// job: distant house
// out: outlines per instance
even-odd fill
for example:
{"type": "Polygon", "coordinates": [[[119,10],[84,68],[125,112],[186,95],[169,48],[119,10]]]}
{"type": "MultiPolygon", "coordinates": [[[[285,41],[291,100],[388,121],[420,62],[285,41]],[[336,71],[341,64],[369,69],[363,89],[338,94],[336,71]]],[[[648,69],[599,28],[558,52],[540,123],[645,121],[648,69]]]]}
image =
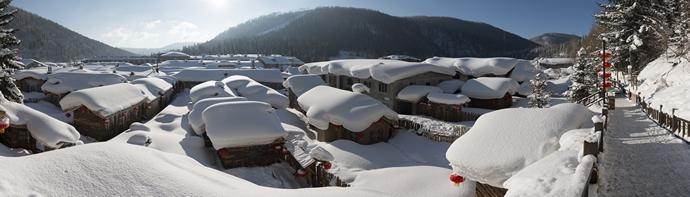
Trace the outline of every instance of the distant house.
{"type": "Polygon", "coordinates": [[[418,58],[413,57],[405,55],[388,55],[390,56],[385,56],[378,59],[401,60],[399,61],[413,62],[422,62],[422,60],[418,58]]]}
{"type": "Polygon", "coordinates": [[[47,80],[47,76],[46,69],[30,69],[28,70],[20,70],[15,73],[12,77],[16,80],[16,84],[21,91],[28,92],[41,92],[41,87],[45,82],[47,80]]]}
{"type": "Polygon", "coordinates": [[[405,114],[429,116],[440,120],[456,122],[459,121],[472,120],[476,120],[476,115],[466,113],[461,111],[462,107],[466,106],[470,99],[466,96],[461,94],[447,93],[441,88],[434,86],[430,86],[410,85],[399,92],[399,93],[396,99],[399,107],[399,113],[405,114]]]}
{"type": "Polygon", "coordinates": [[[219,103],[209,106],[202,114],[205,125],[205,130],[210,140],[220,159],[222,166],[226,168],[264,166],[279,162],[282,160],[282,152],[284,145],[284,138],[287,134],[284,130],[279,119],[274,110],[269,104],[255,101],[238,101],[232,102],[219,103]]]}
{"type": "Polygon", "coordinates": [[[398,94],[396,97],[396,101],[398,108],[397,112],[402,114],[419,115],[424,115],[426,111],[424,110],[426,105],[422,104],[420,107],[420,103],[428,103],[426,96],[431,93],[441,93],[444,91],[440,88],[435,86],[413,85],[409,85],[398,92],[398,94]]]}
{"type": "Polygon", "coordinates": [[[144,109],[144,115],[145,119],[149,119],[153,117],[165,107],[169,104],[172,98],[174,92],[173,87],[169,83],[162,79],[149,77],[150,78],[145,78],[137,79],[130,82],[142,91],[146,96],[146,107],[142,109],[144,109]]]}
{"type": "Polygon", "coordinates": [[[47,65],[42,62],[38,61],[34,59],[22,59],[20,62],[24,65],[24,69],[28,69],[42,67],[48,67],[48,65],[47,65]]]}
{"type": "Polygon", "coordinates": [[[245,76],[266,86],[277,89],[282,87],[283,79],[280,71],[276,69],[258,69],[260,70],[248,69],[184,69],[174,75],[182,84],[184,88],[190,88],[196,85],[207,81],[216,80],[220,80],[235,75],[245,76]]]}
{"type": "Polygon", "coordinates": [[[287,89],[288,93],[289,102],[290,102],[289,106],[292,108],[298,108],[299,106],[297,102],[297,98],[309,90],[317,86],[322,85],[327,85],[322,79],[319,75],[313,75],[310,74],[306,75],[294,75],[287,78],[283,84],[283,86],[287,89]]]}
{"type": "Polygon", "coordinates": [[[143,112],[146,107],[146,96],[140,89],[133,85],[126,83],[121,83],[105,86],[78,90],[67,94],[59,103],[63,111],[70,114],[74,119],[74,125],[82,134],[100,141],[105,141],[110,139],[129,128],[131,123],[142,120],[143,116],[143,112]]]}
{"type": "Polygon", "coordinates": [[[546,68],[566,68],[574,65],[575,63],[575,59],[573,58],[543,58],[538,60],[540,66],[546,68]]]}
{"type": "Polygon", "coordinates": [[[306,114],[310,127],[317,132],[316,140],[324,142],[329,142],[337,140],[350,140],[360,144],[372,144],[386,141],[393,135],[393,122],[397,120],[397,114],[377,100],[364,94],[347,91],[327,86],[317,86],[298,97],[299,106],[298,110],[306,114]]]}
{"type": "Polygon", "coordinates": [[[159,57],[159,61],[161,62],[169,60],[187,60],[191,59],[191,56],[185,53],[173,51],[169,52],[167,52],[160,55],[159,57]]]}
{"type": "Polygon", "coordinates": [[[46,96],[44,99],[58,106],[60,101],[63,97],[71,92],[89,88],[128,82],[125,78],[117,74],[107,73],[97,73],[80,70],[78,71],[53,73],[49,75],[47,81],[40,87],[46,96]]]}
{"type": "Polygon", "coordinates": [[[400,110],[395,99],[399,92],[404,88],[410,85],[421,85],[434,86],[443,81],[454,78],[455,72],[453,68],[424,63],[414,63],[395,60],[371,59],[358,60],[338,60],[323,62],[308,63],[300,67],[300,71],[309,73],[322,75],[329,86],[338,88],[349,91],[354,83],[362,83],[371,90],[366,94],[380,101],[387,106],[396,111],[400,110]]]}
{"type": "Polygon", "coordinates": [[[471,99],[468,107],[492,109],[500,109],[512,106],[512,95],[518,91],[519,85],[515,80],[509,78],[489,77],[479,77],[481,78],[472,79],[467,81],[462,88],[462,93],[471,99]]]}
{"type": "Polygon", "coordinates": [[[281,71],[286,69],[290,67],[297,67],[303,65],[304,63],[303,61],[295,57],[289,56],[273,55],[269,55],[271,56],[260,56],[256,59],[262,63],[264,68],[269,69],[280,69],[281,71]]]}

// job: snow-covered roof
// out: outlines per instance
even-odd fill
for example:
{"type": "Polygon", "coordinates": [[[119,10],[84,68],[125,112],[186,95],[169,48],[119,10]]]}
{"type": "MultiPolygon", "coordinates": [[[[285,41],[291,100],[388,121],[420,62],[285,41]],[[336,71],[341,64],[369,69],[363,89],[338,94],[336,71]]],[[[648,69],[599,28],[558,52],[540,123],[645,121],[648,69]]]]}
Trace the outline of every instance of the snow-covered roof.
{"type": "Polygon", "coordinates": [[[470,100],[467,96],[460,94],[450,94],[438,92],[432,92],[427,95],[428,100],[431,102],[443,104],[454,105],[461,105],[470,102],[470,100]]]}
{"type": "Polygon", "coordinates": [[[48,80],[43,84],[41,88],[44,92],[48,92],[56,94],[61,94],[75,91],[83,89],[114,84],[127,82],[126,78],[116,74],[108,73],[79,72],[59,72],[49,75],[48,76],[48,80]]]}
{"type": "Polygon", "coordinates": [[[45,69],[30,69],[26,70],[20,70],[14,73],[12,77],[17,80],[21,80],[23,79],[30,78],[40,80],[47,80],[47,75],[45,69]]]}
{"type": "Polygon", "coordinates": [[[350,60],[336,60],[325,62],[319,62],[306,64],[300,67],[300,71],[305,71],[311,74],[320,74],[331,73],[331,74],[348,76],[362,79],[371,78],[384,83],[389,84],[402,79],[429,72],[431,72],[453,76],[456,72],[449,67],[439,66],[431,64],[406,62],[397,60],[375,59],[354,59],[350,60]]]}
{"type": "Polygon", "coordinates": [[[501,57],[491,58],[458,58],[436,57],[427,59],[423,63],[435,64],[441,66],[454,68],[461,73],[465,75],[473,76],[478,77],[489,75],[504,75],[514,68],[517,63],[518,63],[519,59],[501,57]]]}
{"type": "Polygon", "coordinates": [[[373,191],[351,188],[333,187],[294,189],[286,190],[259,186],[250,182],[203,165],[187,156],[164,152],[141,146],[136,146],[115,142],[102,142],[51,151],[26,157],[2,158],[0,169],[5,180],[4,187],[13,188],[2,193],[9,196],[24,196],[28,194],[44,196],[196,196],[226,196],[230,194],[238,196],[283,196],[287,197],[308,196],[320,196],[347,197],[351,196],[366,197],[384,195],[373,191]],[[98,178],[93,177],[97,174],[98,178]]]}
{"type": "Polygon", "coordinates": [[[442,89],[444,93],[448,93],[451,94],[455,93],[462,88],[462,87],[465,83],[466,82],[461,80],[455,79],[450,79],[452,80],[448,80],[440,82],[437,86],[442,89]]]}
{"type": "Polygon", "coordinates": [[[559,149],[559,137],[567,131],[585,126],[591,126],[592,113],[585,107],[578,104],[567,103],[557,105],[550,108],[514,108],[499,110],[482,115],[468,132],[453,142],[446,153],[446,158],[450,161],[454,171],[468,179],[503,188],[503,182],[519,171],[559,149]]]}
{"type": "Polygon", "coordinates": [[[146,78],[142,78],[131,81],[130,83],[136,86],[142,90],[147,96],[147,102],[150,102],[156,99],[161,96],[168,91],[172,89],[172,85],[165,81],[165,80],[158,78],[148,77],[146,78]]]}
{"type": "Polygon", "coordinates": [[[185,53],[175,51],[171,51],[160,55],[160,56],[165,57],[187,57],[187,58],[191,56],[185,53]]]}
{"type": "Polygon", "coordinates": [[[54,118],[53,118],[46,114],[21,104],[8,101],[0,92],[0,111],[4,111],[9,119],[11,125],[25,125],[32,137],[42,144],[54,148],[60,147],[61,143],[82,144],[79,132],[72,126],[54,118]]]}
{"type": "Polygon", "coordinates": [[[217,81],[208,81],[203,83],[202,83],[195,86],[190,89],[190,99],[192,103],[194,103],[205,98],[214,97],[232,97],[237,96],[235,92],[227,87],[223,82],[217,81]]]}
{"type": "Polygon", "coordinates": [[[273,108],[269,104],[255,101],[238,101],[234,102],[228,102],[215,104],[208,107],[202,114],[207,134],[212,143],[214,148],[218,150],[223,148],[234,147],[269,144],[279,138],[285,137],[288,134],[284,131],[280,121],[273,108]]]}
{"type": "Polygon", "coordinates": [[[275,90],[262,84],[255,81],[247,77],[239,75],[235,75],[230,77],[229,77],[222,80],[222,83],[224,83],[239,96],[245,97],[250,100],[257,101],[265,102],[271,104],[275,108],[287,108],[289,105],[289,100],[286,96],[275,90]]]}
{"type": "Polygon", "coordinates": [[[179,81],[196,82],[200,82],[212,80],[220,80],[233,75],[240,75],[248,77],[254,80],[259,82],[274,83],[282,83],[283,79],[280,70],[274,69],[263,69],[259,70],[249,69],[185,69],[174,75],[179,81]]]}
{"type": "Polygon", "coordinates": [[[219,103],[239,101],[247,101],[247,99],[243,97],[218,97],[216,98],[207,98],[197,101],[199,102],[194,103],[191,109],[188,114],[188,121],[193,130],[196,134],[201,135],[205,132],[204,122],[202,116],[202,112],[210,106],[219,103]]]}
{"type": "Polygon", "coordinates": [[[442,93],[443,91],[441,88],[433,86],[415,85],[409,85],[398,92],[396,99],[397,97],[397,99],[410,102],[415,103],[419,101],[422,98],[433,92],[442,93]]]}
{"type": "Polygon", "coordinates": [[[301,60],[295,57],[289,56],[272,55],[270,56],[260,56],[256,59],[258,59],[265,64],[269,64],[288,65],[301,65],[305,63],[301,60]]]}
{"type": "Polygon", "coordinates": [[[287,78],[283,84],[284,87],[291,90],[294,94],[298,97],[304,93],[305,92],[313,88],[314,87],[321,85],[326,85],[326,84],[321,78],[319,75],[307,74],[309,75],[294,75],[287,78]]]}
{"type": "Polygon", "coordinates": [[[533,79],[540,71],[537,67],[537,65],[532,63],[532,61],[524,60],[518,60],[518,61],[515,67],[511,73],[510,78],[511,78],[519,82],[526,81],[533,79]]]}
{"type": "Polygon", "coordinates": [[[463,85],[461,93],[471,98],[480,99],[492,99],[503,98],[507,94],[513,95],[519,88],[519,84],[514,80],[509,78],[489,77],[481,77],[474,79],[469,80],[463,85]]]}
{"type": "Polygon", "coordinates": [[[83,106],[103,117],[105,117],[130,107],[145,100],[146,98],[145,94],[138,88],[133,85],[126,83],[119,83],[121,84],[116,84],[99,87],[84,89],[72,92],[66,95],[59,103],[62,109],[66,111],[74,109],[80,106],[83,106]]]}
{"type": "Polygon", "coordinates": [[[172,85],[178,84],[177,83],[178,81],[176,77],[167,75],[163,75],[161,76],[154,76],[157,78],[163,79],[163,80],[172,85]]]}
{"type": "Polygon", "coordinates": [[[317,86],[306,92],[298,98],[298,102],[301,108],[306,111],[306,115],[310,124],[320,129],[327,130],[330,123],[337,125],[341,125],[345,128],[353,132],[359,132],[365,130],[373,123],[384,117],[393,120],[397,120],[397,113],[393,111],[379,101],[363,94],[351,92],[327,86],[317,86]]]}
{"type": "Polygon", "coordinates": [[[574,58],[543,58],[538,60],[540,64],[548,65],[552,65],[569,64],[574,64],[575,60],[574,58]]]}

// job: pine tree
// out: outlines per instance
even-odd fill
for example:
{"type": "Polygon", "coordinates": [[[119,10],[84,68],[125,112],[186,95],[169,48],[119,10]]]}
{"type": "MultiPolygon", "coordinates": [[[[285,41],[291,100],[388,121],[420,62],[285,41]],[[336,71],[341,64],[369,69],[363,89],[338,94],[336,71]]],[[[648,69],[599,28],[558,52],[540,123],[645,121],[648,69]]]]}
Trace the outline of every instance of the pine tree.
{"type": "Polygon", "coordinates": [[[686,0],[665,0],[664,4],[668,29],[667,34],[668,46],[667,46],[671,54],[668,55],[673,59],[682,58],[689,59],[685,56],[690,49],[690,40],[687,35],[690,35],[690,30],[688,30],[690,27],[690,2],[686,0]]]}
{"type": "Polygon", "coordinates": [[[573,82],[569,88],[569,99],[574,102],[582,99],[590,95],[596,91],[597,76],[594,67],[597,63],[591,55],[591,53],[586,52],[585,48],[580,48],[577,54],[576,63],[573,67],[574,72],[571,74],[570,79],[573,82]]]}
{"type": "Polygon", "coordinates": [[[532,88],[533,92],[532,94],[528,96],[528,104],[530,107],[543,108],[548,107],[550,102],[550,95],[546,90],[545,92],[546,82],[546,76],[542,73],[540,73],[536,75],[534,79],[530,80],[530,84],[532,88]]]}
{"type": "Polygon", "coordinates": [[[13,34],[15,30],[7,27],[7,26],[12,20],[16,11],[8,7],[11,1],[12,0],[0,0],[0,91],[4,96],[6,98],[11,101],[21,103],[23,99],[23,95],[14,82],[15,81],[11,76],[15,69],[20,69],[23,67],[16,61],[18,60],[16,47],[20,42],[13,34]]]}

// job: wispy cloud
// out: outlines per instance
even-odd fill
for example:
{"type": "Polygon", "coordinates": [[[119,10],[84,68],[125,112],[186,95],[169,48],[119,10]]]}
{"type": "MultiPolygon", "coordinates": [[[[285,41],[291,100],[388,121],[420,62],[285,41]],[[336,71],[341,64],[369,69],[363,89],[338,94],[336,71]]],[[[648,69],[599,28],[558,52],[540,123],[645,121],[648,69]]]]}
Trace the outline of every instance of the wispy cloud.
{"type": "Polygon", "coordinates": [[[125,27],[115,27],[109,29],[99,36],[103,37],[101,40],[111,45],[121,47],[129,47],[142,48],[156,46],[164,46],[172,43],[181,42],[202,42],[212,38],[213,35],[208,34],[204,34],[196,24],[187,21],[167,20],[153,20],[155,21],[144,22],[125,27]]]}

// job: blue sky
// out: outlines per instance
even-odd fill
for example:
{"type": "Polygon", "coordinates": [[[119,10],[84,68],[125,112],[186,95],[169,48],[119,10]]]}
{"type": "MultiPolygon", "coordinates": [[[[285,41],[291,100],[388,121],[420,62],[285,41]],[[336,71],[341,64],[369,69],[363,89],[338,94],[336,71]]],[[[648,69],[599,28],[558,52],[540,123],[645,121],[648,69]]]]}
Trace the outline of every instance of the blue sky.
{"type": "Polygon", "coordinates": [[[592,14],[598,11],[597,3],[603,0],[69,0],[13,0],[13,5],[47,18],[88,37],[119,47],[154,48],[177,42],[187,41],[200,42],[208,40],[228,28],[255,17],[275,12],[282,12],[306,9],[322,6],[341,6],[367,8],[377,10],[396,16],[412,16],[421,15],[454,17],[467,20],[484,22],[528,38],[547,32],[558,32],[582,35],[589,31],[593,22],[592,14]]]}

